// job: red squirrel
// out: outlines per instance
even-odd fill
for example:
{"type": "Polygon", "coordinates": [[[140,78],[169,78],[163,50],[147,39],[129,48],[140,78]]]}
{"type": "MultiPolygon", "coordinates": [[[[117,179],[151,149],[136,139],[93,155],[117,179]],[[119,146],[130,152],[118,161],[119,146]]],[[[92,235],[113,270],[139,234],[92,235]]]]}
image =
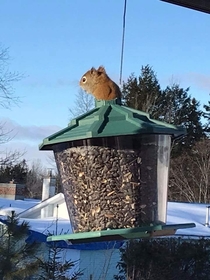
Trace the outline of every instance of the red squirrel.
{"type": "Polygon", "coordinates": [[[97,70],[93,67],[88,71],[84,74],[80,80],[80,84],[81,88],[87,92],[92,94],[97,100],[110,100],[118,98],[121,98],[121,92],[119,87],[115,82],[110,79],[106,72],[104,67],[100,66],[97,70]]]}

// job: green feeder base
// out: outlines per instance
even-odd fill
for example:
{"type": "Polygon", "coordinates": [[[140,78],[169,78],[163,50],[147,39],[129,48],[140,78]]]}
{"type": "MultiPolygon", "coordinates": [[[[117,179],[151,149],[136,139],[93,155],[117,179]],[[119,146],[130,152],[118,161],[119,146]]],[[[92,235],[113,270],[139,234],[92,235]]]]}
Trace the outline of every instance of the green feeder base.
{"type": "Polygon", "coordinates": [[[135,228],[117,229],[104,230],[100,231],[95,231],[67,234],[62,235],[50,236],[47,239],[47,241],[58,241],[63,240],[67,241],[72,244],[78,244],[94,242],[115,241],[120,240],[133,239],[148,238],[165,236],[174,235],[178,229],[183,229],[196,227],[194,223],[187,223],[185,224],[158,225],[148,226],[135,228]]]}

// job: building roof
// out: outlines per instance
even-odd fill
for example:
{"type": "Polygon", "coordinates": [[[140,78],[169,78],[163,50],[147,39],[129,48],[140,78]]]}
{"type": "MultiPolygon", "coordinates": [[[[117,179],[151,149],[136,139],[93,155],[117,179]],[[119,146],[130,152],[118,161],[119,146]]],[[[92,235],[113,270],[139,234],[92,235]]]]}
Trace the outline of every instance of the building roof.
{"type": "Polygon", "coordinates": [[[47,206],[51,205],[60,204],[64,202],[65,200],[64,195],[63,193],[59,193],[55,195],[54,196],[44,200],[32,206],[28,209],[26,209],[18,214],[19,218],[30,218],[34,213],[39,212],[44,208],[47,206]]]}
{"type": "Polygon", "coordinates": [[[210,13],[210,1],[208,0],[176,0],[160,0],[162,1],[174,4],[188,8],[196,10],[201,12],[210,13]]]}

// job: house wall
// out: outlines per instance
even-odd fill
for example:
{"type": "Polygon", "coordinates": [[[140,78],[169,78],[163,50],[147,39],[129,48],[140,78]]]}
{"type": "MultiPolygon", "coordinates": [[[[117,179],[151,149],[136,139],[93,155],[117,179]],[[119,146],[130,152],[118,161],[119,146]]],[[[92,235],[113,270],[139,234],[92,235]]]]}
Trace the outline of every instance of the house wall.
{"type": "Polygon", "coordinates": [[[68,212],[65,201],[64,199],[61,203],[58,203],[58,207],[57,209],[57,204],[54,204],[54,208],[53,217],[57,217],[58,214],[58,218],[70,219],[69,218],[68,212]]]}
{"type": "Polygon", "coordinates": [[[40,213],[40,209],[37,210],[32,212],[33,213],[27,213],[26,215],[22,214],[18,216],[22,218],[33,219],[40,219],[41,215],[40,213]]]}
{"type": "Polygon", "coordinates": [[[0,197],[10,199],[16,200],[19,199],[24,199],[25,185],[21,184],[5,183],[0,183],[0,197]]]}
{"type": "Polygon", "coordinates": [[[114,279],[114,275],[120,274],[116,266],[120,259],[120,256],[119,249],[110,249],[108,250],[81,250],[80,253],[80,270],[82,270],[84,274],[80,279],[83,280],[110,280],[114,279]]]}

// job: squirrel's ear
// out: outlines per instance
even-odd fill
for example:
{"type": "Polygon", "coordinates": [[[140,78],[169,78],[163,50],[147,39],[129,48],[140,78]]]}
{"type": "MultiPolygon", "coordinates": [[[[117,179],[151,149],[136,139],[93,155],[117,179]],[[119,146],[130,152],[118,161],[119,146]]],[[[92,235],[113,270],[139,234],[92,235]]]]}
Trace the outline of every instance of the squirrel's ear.
{"type": "Polygon", "coordinates": [[[101,73],[106,73],[105,68],[103,66],[99,66],[98,70],[97,71],[101,73]]]}
{"type": "Polygon", "coordinates": [[[93,66],[90,71],[91,74],[93,74],[96,70],[93,66]]]}

